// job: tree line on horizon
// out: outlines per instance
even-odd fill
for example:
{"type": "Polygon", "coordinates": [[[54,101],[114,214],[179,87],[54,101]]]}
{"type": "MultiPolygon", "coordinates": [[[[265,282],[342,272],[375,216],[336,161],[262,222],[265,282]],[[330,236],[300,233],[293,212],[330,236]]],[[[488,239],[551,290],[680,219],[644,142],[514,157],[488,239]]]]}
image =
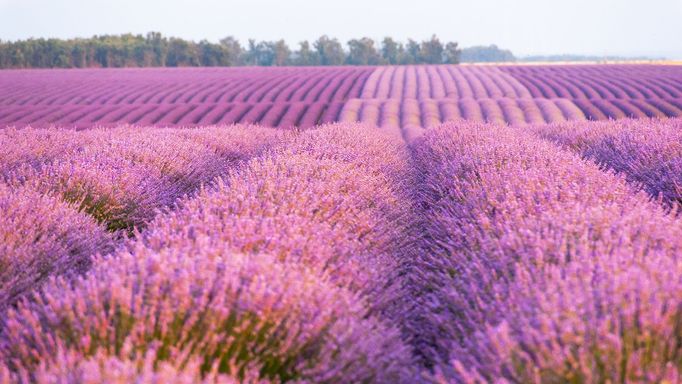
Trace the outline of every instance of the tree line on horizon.
{"type": "Polygon", "coordinates": [[[174,37],[166,37],[158,32],[150,32],[145,35],[131,34],[95,36],[91,38],[61,39],[33,39],[14,41],[0,41],[0,68],[79,68],[102,67],[182,67],[205,66],[297,66],[433,64],[459,64],[462,52],[457,42],[443,42],[435,35],[421,42],[411,39],[405,43],[399,42],[388,36],[379,43],[370,38],[351,39],[344,45],[337,39],[325,35],[312,42],[302,41],[296,49],[292,49],[284,40],[270,41],[258,41],[250,39],[245,47],[235,37],[226,37],[216,43],[203,40],[197,42],[174,37]]]}

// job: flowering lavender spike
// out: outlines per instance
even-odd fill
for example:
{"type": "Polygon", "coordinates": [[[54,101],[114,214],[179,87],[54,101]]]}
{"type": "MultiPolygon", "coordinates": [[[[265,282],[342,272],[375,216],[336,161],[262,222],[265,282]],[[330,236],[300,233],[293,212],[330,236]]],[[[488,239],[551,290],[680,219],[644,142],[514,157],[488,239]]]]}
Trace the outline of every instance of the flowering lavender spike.
{"type": "Polygon", "coordinates": [[[533,126],[532,130],[541,136],[578,152],[583,156],[617,172],[623,173],[628,180],[637,185],[642,185],[647,192],[655,198],[661,198],[664,204],[668,206],[682,203],[682,119],[654,119],[620,120],[607,122],[573,123],[533,126]]]}
{"type": "Polygon", "coordinates": [[[420,192],[422,206],[427,207],[423,245],[429,250],[413,263],[422,267],[411,293],[414,308],[408,311],[410,330],[425,357],[444,380],[463,382],[658,382],[679,379],[680,334],[677,320],[681,316],[682,222],[626,183],[624,179],[515,127],[456,122],[434,129],[413,145],[417,162],[425,176],[420,192]]]}
{"type": "Polygon", "coordinates": [[[0,240],[0,312],[23,295],[41,286],[45,280],[51,276],[63,274],[76,274],[84,272],[90,264],[91,259],[97,252],[105,253],[113,249],[112,238],[87,215],[77,212],[75,208],[52,196],[43,195],[27,187],[12,187],[0,182],[0,240]]]}

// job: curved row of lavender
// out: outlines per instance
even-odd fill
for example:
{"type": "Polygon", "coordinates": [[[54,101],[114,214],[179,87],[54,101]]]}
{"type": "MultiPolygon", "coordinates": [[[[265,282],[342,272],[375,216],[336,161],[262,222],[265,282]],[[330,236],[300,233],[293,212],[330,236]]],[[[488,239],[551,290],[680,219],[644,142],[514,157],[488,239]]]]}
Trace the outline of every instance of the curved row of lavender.
{"type": "Polygon", "coordinates": [[[215,68],[68,70],[0,71],[0,86],[3,90],[0,100],[0,125],[31,125],[37,127],[55,125],[84,128],[125,124],[171,126],[258,123],[265,126],[287,128],[293,126],[305,128],[336,120],[345,100],[358,96],[365,80],[374,69],[366,67],[289,67],[285,68],[215,68]]]}
{"type": "Polygon", "coordinates": [[[38,105],[6,107],[6,113],[0,117],[8,125],[19,127],[28,125],[36,127],[57,126],[84,129],[95,127],[115,127],[121,124],[127,124],[139,126],[194,126],[244,124],[258,124],[263,126],[288,129],[294,127],[309,128],[322,123],[335,122],[345,104],[341,102],[323,103],[291,102],[275,103],[240,103],[206,104],[173,104],[163,105],[131,104],[107,106],[95,105],[62,105],[49,107],[38,105]]]}
{"type": "Polygon", "coordinates": [[[625,181],[624,177],[601,170],[598,166],[516,127],[460,122],[435,128],[413,144],[415,158],[423,176],[418,195],[424,211],[422,244],[425,250],[413,264],[411,297],[407,323],[426,364],[432,365],[442,381],[471,383],[490,382],[548,383],[561,382],[680,382],[682,367],[682,335],[680,328],[682,301],[682,221],[625,181]]]}
{"type": "Polygon", "coordinates": [[[400,133],[408,142],[420,136],[428,130],[445,122],[463,119],[473,121],[516,125],[553,123],[571,121],[583,121],[587,118],[576,105],[565,99],[514,99],[510,98],[488,99],[428,99],[424,100],[410,99],[365,100],[359,99],[348,100],[338,119],[347,122],[357,121],[367,124],[376,125],[388,132],[400,133]]]}
{"type": "Polygon", "coordinates": [[[595,122],[591,124],[579,123],[536,125],[529,128],[542,137],[575,151],[607,168],[623,174],[629,182],[640,185],[654,198],[660,198],[665,205],[670,206],[682,204],[682,118],[672,119],[628,119],[606,122],[595,122]]]}
{"type": "MultiPolygon", "coordinates": [[[[153,146],[131,130],[105,131],[70,132],[70,158],[90,153],[90,145],[102,150],[110,145],[135,164],[149,165],[178,180],[206,178],[192,172],[193,166],[221,168],[224,175],[160,214],[110,255],[98,256],[83,253],[94,265],[80,276],[61,276],[45,282],[40,290],[12,305],[3,316],[0,331],[0,382],[89,382],[124,381],[189,382],[271,381],[354,382],[414,382],[418,373],[410,348],[386,315],[401,282],[396,256],[404,243],[413,212],[404,202],[409,198],[410,155],[403,141],[364,126],[339,125],[287,136],[282,146],[235,167],[223,161],[219,152],[214,163],[205,163],[192,145],[179,154],[189,156],[179,169],[154,150],[164,152],[164,134],[180,141],[200,138],[205,145],[221,146],[220,137],[236,131],[235,139],[247,132],[256,137],[253,127],[200,130],[172,130],[152,132],[160,145],[153,146]]],[[[12,141],[22,148],[3,160],[12,192],[43,183],[30,183],[33,174],[25,169],[49,169],[59,162],[60,151],[37,145],[36,137],[49,138],[55,131],[9,131],[12,141]]],[[[64,196],[64,190],[53,186],[50,196],[64,196]]],[[[121,172],[137,178],[133,164],[121,172]]],[[[60,177],[44,177],[56,186],[60,177]]],[[[152,181],[157,179],[154,172],[144,169],[152,181]]],[[[102,175],[101,183],[109,185],[108,176],[102,175]]],[[[168,150],[182,151],[186,143],[168,150]]],[[[20,221],[34,214],[28,209],[20,221]]],[[[77,214],[77,205],[68,206],[77,214]]]]}
{"type": "Polygon", "coordinates": [[[679,99],[682,95],[682,80],[680,76],[681,68],[675,65],[555,65],[553,66],[505,66],[499,67],[502,71],[512,76],[528,90],[533,97],[581,99],[633,99],[637,100],[658,99],[679,99]]]}
{"type": "Polygon", "coordinates": [[[42,70],[12,70],[0,72],[0,79],[4,92],[0,97],[0,105],[83,105],[174,104],[292,102],[322,102],[343,101],[358,95],[366,77],[372,73],[373,69],[364,67],[278,67],[268,68],[239,67],[235,68],[182,68],[128,69],[42,70]]]}
{"type": "Polygon", "coordinates": [[[53,125],[82,128],[123,124],[173,126],[256,123],[264,126],[309,128],[319,124],[337,121],[379,123],[393,129],[398,126],[408,138],[419,134],[414,122],[421,122],[422,126],[450,121],[454,118],[515,124],[577,120],[599,120],[632,117],[665,117],[682,116],[682,67],[659,65],[613,65],[595,66],[573,65],[543,66],[466,66],[437,65],[431,66],[242,68],[121,69],[77,70],[17,70],[0,72],[0,125],[43,127],[53,125]]]}
{"type": "Polygon", "coordinates": [[[586,66],[575,65],[545,66],[443,66],[401,66],[381,67],[371,74],[364,86],[360,98],[348,100],[341,113],[340,120],[373,123],[388,129],[401,128],[403,135],[408,141],[423,134],[425,128],[460,118],[474,121],[503,122],[513,125],[547,123],[578,120],[600,120],[626,118],[682,116],[682,66],[622,65],[586,66]]]}

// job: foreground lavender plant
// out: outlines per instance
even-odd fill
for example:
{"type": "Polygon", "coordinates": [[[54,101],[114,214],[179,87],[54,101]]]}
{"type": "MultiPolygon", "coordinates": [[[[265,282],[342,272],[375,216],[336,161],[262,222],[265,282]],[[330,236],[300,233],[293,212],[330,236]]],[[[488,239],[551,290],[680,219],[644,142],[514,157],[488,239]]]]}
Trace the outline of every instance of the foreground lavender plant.
{"type": "Polygon", "coordinates": [[[408,214],[401,203],[405,173],[410,171],[408,154],[400,140],[372,132],[368,126],[339,125],[300,134],[283,147],[255,159],[194,196],[183,199],[176,210],[158,216],[139,240],[133,240],[117,254],[99,260],[88,275],[71,284],[64,280],[53,281],[32,301],[25,301],[9,312],[0,339],[0,359],[5,365],[5,374],[22,381],[78,381],[83,377],[165,378],[176,373],[195,381],[252,380],[331,382],[411,382],[415,377],[411,353],[397,329],[380,321],[380,309],[391,296],[393,255],[403,230],[402,218],[408,214]],[[107,363],[119,368],[118,373],[105,370],[107,363]]]}
{"type": "Polygon", "coordinates": [[[373,320],[367,318],[361,301],[348,291],[331,285],[308,270],[291,263],[282,263],[264,254],[249,256],[231,253],[224,248],[189,241],[157,252],[138,244],[131,250],[97,262],[89,274],[70,285],[61,279],[49,284],[42,295],[31,302],[24,302],[8,313],[0,347],[0,356],[16,377],[24,381],[32,380],[36,371],[64,379],[72,372],[67,367],[77,367],[81,360],[109,356],[141,366],[147,358],[182,371],[192,362],[198,362],[201,374],[223,374],[240,377],[255,369],[261,378],[282,380],[303,379],[318,381],[336,381],[341,379],[354,381],[399,379],[401,361],[389,357],[395,357],[398,337],[373,320]],[[79,356],[64,362],[60,356],[79,356]]]}
{"type": "Polygon", "coordinates": [[[61,274],[77,274],[83,272],[90,263],[91,257],[98,252],[107,252],[112,249],[112,238],[88,216],[78,212],[75,208],[51,196],[42,195],[36,191],[25,187],[14,188],[0,183],[0,250],[0,313],[24,294],[41,286],[44,281],[51,276],[61,274]]]}
{"type": "MultiPolygon", "coordinates": [[[[123,360],[101,353],[86,359],[77,353],[69,352],[60,352],[55,358],[55,366],[40,365],[35,371],[31,381],[38,384],[61,383],[126,383],[187,384],[200,383],[207,384],[211,383],[230,384],[266,384],[274,381],[259,378],[259,371],[252,368],[247,368],[241,377],[213,372],[201,374],[201,361],[196,359],[189,361],[183,368],[179,368],[170,363],[164,361],[160,362],[155,361],[156,349],[150,349],[140,361],[123,360]]],[[[0,362],[0,384],[10,384],[15,382],[19,379],[10,373],[9,368],[2,367],[0,362]]],[[[234,372],[238,371],[237,367],[233,367],[234,372]]]]}
{"type": "Polygon", "coordinates": [[[466,382],[643,382],[678,381],[682,362],[682,334],[679,321],[682,307],[682,265],[678,257],[682,252],[682,224],[642,194],[635,193],[622,179],[553,146],[513,128],[466,123],[453,123],[436,129],[415,145],[415,155],[425,173],[422,201],[428,209],[427,234],[424,240],[433,254],[424,256],[421,290],[412,318],[417,319],[414,331],[429,350],[425,351],[444,379],[466,382]]]}
{"type": "Polygon", "coordinates": [[[59,154],[53,149],[52,132],[33,130],[11,131],[2,137],[13,150],[6,156],[4,177],[14,183],[29,184],[41,191],[60,194],[64,200],[74,203],[112,231],[123,230],[130,232],[135,228],[140,228],[153,218],[158,209],[171,205],[183,195],[194,192],[200,185],[227,171],[230,167],[258,153],[281,139],[284,135],[274,130],[244,126],[185,129],[124,128],[109,130],[93,130],[85,132],[64,131],[64,139],[58,141],[59,154]]]}
{"type": "Polygon", "coordinates": [[[182,202],[179,209],[152,223],[143,240],[154,249],[172,246],[176,237],[193,237],[202,232],[212,243],[227,244],[239,252],[268,252],[286,260],[304,263],[320,273],[327,273],[338,284],[368,293],[374,291],[377,300],[384,300],[384,286],[390,282],[396,261],[393,256],[405,240],[403,235],[410,213],[405,192],[406,175],[410,172],[409,155],[400,139],[382,134],[375,128],[362,125],[341,124],[303,133],[278,150],[249,162],[245,167],[233,171],[213,188],[204,190],[196,197],[182,202]]]}
{"type": "Polygon", "coordinates": [[[18,168],[24,166],[37,167],[44,163],[52,161],[60,156],[76,151],[83,147],[92,143],[96,136],[76,132],[71,130],[51,128],[45,129],[21,129],[7,128],[0,131],[0,145],[3,149],[0,153],[0,176],[4,181],[18,168]]]}
{"type": "Polygon", "coordinates": [[[642,185],[653,197],[660,197],[665,204],[669,206],[675,203],[682,203],[682,119],[641,119],[633,120],[626,119],[618,121],[544,125],[533,126],[532,130],[541,136],[578,152],[583,156],[617,172],[622,172],[629,181],[642,185]]]}

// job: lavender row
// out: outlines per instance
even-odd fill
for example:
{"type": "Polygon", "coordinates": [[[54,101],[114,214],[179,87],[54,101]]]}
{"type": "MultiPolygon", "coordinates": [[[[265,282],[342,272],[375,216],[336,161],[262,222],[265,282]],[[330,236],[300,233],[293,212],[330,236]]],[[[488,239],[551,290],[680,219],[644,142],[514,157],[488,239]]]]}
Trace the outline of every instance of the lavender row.
{"type": "Polygon", "coordinates": [[[652,197],[662,199],[663,203],[669,206],[682,202],[682,119],[647,119],[600,122],[542,125],[532,126],[532,131],[543,137],[575,151],[605,167],[624,174],[629,181],[642,186],[652,197]]]}
{"type": "MultiPolygon", "coordinates": [[[[554,113],[545,110],[551,106],[550,100],[563,100],[561,105],[563,114],[571,114],[580,119],[600,120],[626,118],[682,116],[682,73],[677,67],[653,66],[625,66],[614,65],[601,67],[589,66],[470,66],[466,67],[448,66],[416,66],[380,67],[367,79],[360,98],[371,102],[370,109],[376,109],[375,105],[381,103],[443,102],[453,100],[457,103],[474,101],[480,104],[487,121],[502,121],[513,124],[531,121],[513,106],[517,103],[544,103],[543,117],[546,122],[557,121],[551,117],[554,113]],[[491,102],[486,100],[504,100],[501,106],[508,108],[503,113],[491,102]]],[[[469,116],[462,112],[457,116],[480,122],[480,113],[469,116]]],[[[357,108],[358,103],[351,100],[346,104],[346,109],[357,108]]],[[[434,123],[427,117],[421,121],[422,128],[434,123]]],[[[411,130],[412,122],[402,125],[411,130]]]]}
{"type": "MultiPolygon", "coordinates": [[[[632,117],[666,117],[682,115],[682,81],[677,67],[612,65],[602,67],[586,66],[440,66],[410,66],[322,68],[318,67],[300,68],[146,69],[61,71],[7,71],[0,74],[0,86],[5,91],[0,97],[0,125],[43,127],[53,125],[81,128],[125,124],[175,126],[248,123],[287,128],[293,126],[305,128],[334,121],[357,121],[342,118],[341,109],[355,109],[356,99],[369,100],[373,103],[435,102],[478,103],[481,110],[468,118],[463,110],[459,116],[475,120],[482,113],[487,121],[503,120],[508,123],[537,122],[537,112],[527,105],[539,104],[543,120],[552,122],[557,113],[551,105],[560,100],[563,117],[598,120],[632,117]],[[504,100],[498,107],[491,100],[504,100]]],[[[428,118],[419,124],[431,124],[428,118]]],[[[401,125],[410,128],[413,122],[401,125]]]]}
{"type": "Polygon", "coordinates": [[[141,126],[201,126],[223,124],[257,124],[268,127],[287,128],[297,127],[308,128],[321,124],[336,121],[344,103],[312,103],[271,103],[175,104],[149,105],[145,104],[105,106],[71,105],[45,106],[41,105],[0,107],[0,126],[32,127],[39,128],[54,126],[73,128],[110,127],[126,124],[141,126]]]}
{"type": "Polygon", "coordinates": [[[499,68],[504,72],[514,77],[529,90],[532,97],[584,99],[666,99],[682,97],[682,69],[678,66],[652,65],[552,65],[550,66],[504,66],[499,68]]]}
{"type": "Polygon", "coordinates": [[[2,167],[2,178],[13,184],[28,185],[41,192],[57,194],[64,200],[74,204],[113,231],[139,229],[155,215],[156,210],[173,204],[177,198],[194,191],[202,184],[225,172],[231,166],[256,154],[282,137],[282,133],[264,128],[234,126],[184,130],[123,128],[108,130],[75,131],[55,130],[3,130],[0,140],[10,151],[3,154],[0,163],[2,167]]]}
{"type": "Polygon", "coordinates": [[[358,97],[363,83],[373,70],[372,68],[342,68],[308,67],[304,68],[223,68],[219,69],[191,68],[170,70],[166,69],[119,69],[66,71],[62,70],[4,71],[0,75],[0,86],[3,90],[0,100],[0,105],[25,106],[38,105],[49,106],[72,105],[84,105],[95,106],[141,104],[185,104],[248,103],[341,102],[349,98],[358,97]]]}
{"type": "Polygon", "coordinates": [[[190,240],[175,239],[175,246],[158,252],[139,245],[104,260],[99,260],[87,276],[68,284],[62,279],[47,284],[42,296],[21,304],[7,314],[0,349],[0,359],[7,376],[26,382],[68,382],[97,381],[120,374],[111,368],[123,365],[131,371],[127,380],[138,382],[151,373],[158,377],[159,382],[173,382],[178,374],[189,378],[189,382],[226,382],[231,377],[235,383],[246,378],[277,381],[305,380],[317,382],[362,381],[398,382],[409,363],[396,333],[368,315],[361,300],[350,291],[332,284],[301,265],[283,262],[267,254],[240,254],[231,252],[227,247],[201,246],[190,240]]]}
{"type": "Polygon", "coordinates": [[[362,90],[360,98],[365,99],[420,99],[469,98],[479,99],[508,97],[513,98],[530,98],[530,93],[514,77],[502,71],[497,67],[463,67],[443,65],[433,66],[394,66],[380,67],[369,76],[362,90]]]}
{"type": "Polygon", "coordinates": [[[635,193],[623,179],[531,135],[511,127],[461,122],[434,129],[414,144],[415,157],[424,175],[420,198],[426,209],[422,242],[429,251],[413,263],[421,268],[414,276],[416,287],[411,290],[413,308],[407,312],[417,344],[443,381],[480,382],[678,382],[680,378],[680,316],[682,284],[679,278],[682,268],[679,257],[682,251],[682,223],[640,193],[635,193]]]}
{"type": "Polygon", "coordinates": [[[325,127],[293,137],[284,147],[256,158],[191,198],[184,199],[176,210],[158,216],[140,238],[108,258],[97,259],[90,273],[74,282],[58,279],[47,284],[43,293],[9,311],[0,338],[0,375],[27,381],[138,380],[149,378],[164,381],[180,376],[192,381],[254,380],[332,382],[410,382],[416,378],[411,353],[397,329],[385,324],[382,312],[392,299],[396,261],[394,255],[400,247],[411,211],[402,204],[407,197],[406,174],[411,172],[409,155],[402,141],[384,136],[367,126],[342,125],[325,127]]]}
{"type": "Polygon", "coordinates": [[[474,121],[483,121],[514,124],[539,124],[547,122],[559,122],[577,120],[585,120],[585,116],[579,108],[569,100],[563,99],[550,100],[544,99],[518,99],[503,98],[499,99],[465,99],[417,100],[413,99],[399,100],[371,100],[353,99],[346,103],[339,117],[339,121],[350,122],[357,121],[378,126],[389,132],[401,132],[409,140],[422,134],[425,129],[432,128],[444,122],[462,119],[474,121]]]}
{"type": "Polygon", "coordinates": [[[444,99],[436,100],[430,99],[420,100],[412,99],[400,100],[354,99],[347,102],[339,117],[340,121],[360,121],[393,130],[400,128],[409,130],[428,129],[444,122],[461,119],[509,124],[513,125],[553,123],[580,120],[599,120],[675,116],[682,115],[682,99],[665,100],[661,99],[649,100],[591,100],[545,99],[541,98],[524,99],[500,98],[498,99],[444,99]]]}
{"type": "Polygon", "coordinates": [[[588,120],[604,120],[628,118],[636,118],[657,117],[657,118],[682,116],[682,99],[678,98],[674,99],[632,99],[628,100],[624,99],[573,99],[572,102],[582,110],[588,120]]]}
{"type": "Polygon", "coordinates": [[[61,130],[4,130],[0,135],[0,144],[8,150],[0,154],[0,171],[2,194],[4,236],[0,278],[0,311],[26,292],[39,287],[42,281],[53,275],[82,273],[88,269],[90,259],[96,252],[107,253],[122,231],[130,233],[145,226],[156,214],[157,210],[172,206],[177,199],[193,191],[216,176],[226,173],[229,168],[253,156],[282,138],[282,134],[276,131],[253,127],[232,127],[197,130],[132,130],[124,128],[115,130],[78,132],[61,130]]]}
{"type": "MultiPolygon", "coordinates": [[[[368,284],[378,284],[390,271],[394,241],[404,229],[403,221],[410,214],[403,209],[403,186],[409,165],[408,154],[401,139],[383,135],[370,126],[343,124],[319,128],[288,140],[284,149],[254,160],[218,182],[215,188],[185,202],[182,209],[168,214],[158,235],[153,228],[146,232],[146,240],[156,248],[163,246],[174,233],[181,235],[191,229],[194,235],[206,233],[207,241],[234,244],[240,252],[251,250],[265,251],[306,264],[328,274],[341,285],[353,285],[355,289],[372,291],[368,284]]],[[[157,230],[161,224],[152,224],[157,230]]]]}

